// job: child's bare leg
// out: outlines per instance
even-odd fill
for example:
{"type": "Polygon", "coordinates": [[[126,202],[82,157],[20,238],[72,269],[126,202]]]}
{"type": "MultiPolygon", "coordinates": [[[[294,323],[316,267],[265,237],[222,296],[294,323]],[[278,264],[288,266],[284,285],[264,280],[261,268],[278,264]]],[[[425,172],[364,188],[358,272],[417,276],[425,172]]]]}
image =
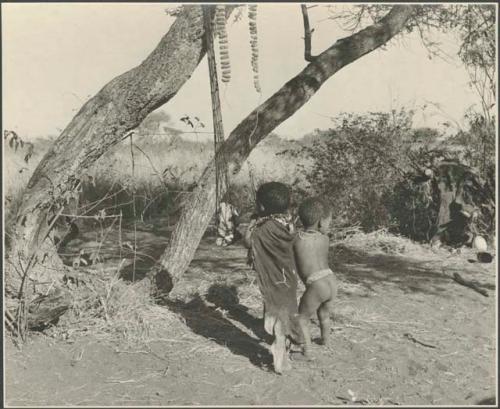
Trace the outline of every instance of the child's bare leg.
{"type": "Polygon", "coordinates": [[[288,369],[289,365],[286,348],[286,338],[282,324],[278,319],[274,326],[274,336],[275,338],[273,343],[271,346],[271,351],[273,356],[273,360],[274,368],[275,372],[281,374],[284,370],[288,369]]]}
{"type": "Polygon", "coordinates": [[[317,313],[320,324],[321,336],[321,341],[322,345],[327,345],[330,339],[331,319],[331,315],[333,311],[333,303],[331,300],[322,304],[319,308],[317,313]]]}
{"type": "Polygon", "coordinates": [[[291,343],[290,340],[286,339],[285,345],[285,349],[283,351],[283,361],[282,370],[285,371],[291,370],[292,368],[289,357],[289,352],[291,343]]]}
{"type": "Polygon", "coordinates": [[[310,357],[311,355],[311,337],[308,324],[309,318],[301,315],[299,318],[299,322],[300,328],[302,332],[304,340],[303,348],[303,352],[306,357],[310,357]]]}
{"type": "Polygon", "coordinates": [[[299,307],[299,323],[304,339],[304,348],[303,350],[304,354],[307,358],[311,358],[311,347],[312,347],[310,331],[309,330],[309,321],[311,316],[317,309],[320,303],[320,302],[316,293],[312,288],[307,288],[301,299],[299,307]]]}

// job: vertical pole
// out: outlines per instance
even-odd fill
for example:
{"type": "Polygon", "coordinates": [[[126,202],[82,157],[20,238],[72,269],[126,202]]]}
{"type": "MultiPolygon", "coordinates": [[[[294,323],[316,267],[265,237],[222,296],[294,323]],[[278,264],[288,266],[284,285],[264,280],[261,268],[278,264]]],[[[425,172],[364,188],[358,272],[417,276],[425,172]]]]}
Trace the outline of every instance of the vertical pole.
{"type": "Polygon", "coordinates": [[[227,183],[227,170],[222,149],[219,153],[219,148],[224,140],[224,133],[220,101],[216,62],[214,49],[213,20],[216,5],[203,5],[203,11],[205,34],[205,42],[207,53],[211,93],[214,136],[214,146],[216,177],[216,228],[219,214],[219,205],[221,198],[222,187],[227,183]]]}

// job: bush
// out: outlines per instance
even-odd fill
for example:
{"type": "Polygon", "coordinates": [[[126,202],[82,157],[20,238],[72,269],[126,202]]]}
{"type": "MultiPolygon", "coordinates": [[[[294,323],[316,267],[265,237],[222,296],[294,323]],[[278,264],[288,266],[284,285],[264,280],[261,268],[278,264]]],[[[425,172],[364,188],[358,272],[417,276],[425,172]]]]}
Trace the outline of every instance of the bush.
{"type": "Polygon", "coordinates": [[[369,231],[389,225],[390,217],[386,204],[387,197],[403,174],[405,142],[404,135],[411,133],[411,124],[412,112],[402,111],[387,113],[373,113],[366,115],[345,114],[335,118],[336,127],[326,131],[318,131],[308,137],[309,143],[297,150],[288,153],[297,157],[306,156],[312,160],[312,165],[301,169],[304,184],[296,182],[297,190],[306,194],[323,195],[330,201],[337,219],[348,224],[360,224],[364,230],[369,231]]]}
{"type": "Polygon", "coordinates": [[[431,180],[421,183],[409,179],[397,183],[394,188],[393,194],[389,194],[387,200],[387,207],[396,228],[396,232],[410,238],[419,241],[430,241],[437,230],[436,224],[439,210],[439,196],[438,191],[431,180]]]}
{"type": "Polygon", "coordinates": [[[465,119],[467,123],[467,129],[461,130],[455,135],[448,140],[450,146],[458,148],[459,158],[462,162],[478,170],[482,178],[487,178],[490,172],[494,172],[496,163],[495,158],[496,149],[495,142],[496,138],[495,125],[496,121],[495,118],[487,119],[482,115],[471,111],[466,114],[465,119]]]}
{"type": "Polygon", "coordinates": [[[426,169],[432,169],[437,173],[438,165],[442,160],[456,161],[459,170],[471,167],[466,177],[454,182],[462,184],[464,201],[480,209],[481,215],[477,230],[482,234],[491,235],[494,230],[494,157],[494,126],[486,124],[481,117],[471,115],[468,129],[448,138],[436,130],[428,128],[412,128],[413,111],[402,110],[388,113],[371,113],[363,115],[343,114],[335,118],[333,128],[306,136],[300,148],[286,150],[280,153],[297,159],[310,161],[310,165],[302,165],[299,178],[294,185],[298,202],[306,195],[322,195],[329,199],[336,215],[336,225],[359,225],[367,232],[382,228],[388,228],[395,233],[402,234],[418,241],[429,241],[435,233],[440,204],[440,192],[436,178],[425,176],[426,169]],[[475,176],[477,171],[487,181],[483,184],[475,176]]]}

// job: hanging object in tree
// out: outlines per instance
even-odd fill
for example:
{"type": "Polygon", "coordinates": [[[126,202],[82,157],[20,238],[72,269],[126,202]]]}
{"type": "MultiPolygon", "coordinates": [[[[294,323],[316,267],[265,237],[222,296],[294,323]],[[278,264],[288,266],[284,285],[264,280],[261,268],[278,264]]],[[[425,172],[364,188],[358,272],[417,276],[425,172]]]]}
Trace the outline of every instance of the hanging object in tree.
{"type": "Polygon", "coordinates": [[[253,74],[254,87],[259,94],[261,90],[259,79],[258,58],[258,46],[257,23],[257,4],[253,4],[248,6],[248,13],[249,27],[250,39],[251,51],[252,55],[251,58],[251,62],[253,74]]]}
{"type": "Polygon", "coordinates": [[[225,5],[215,5],[215,32],[218,38],[219,46],[219,53],[221,69],[221,78],[222,82],[227,83],[231,80],[231,69],[229,55],[229,50],[228,39],[226,27],[225,5]]]}
{"type": "Polygon", "coordinates": [[[235,206],[225,201],[220,203],[218,215],[217,235],[216,244],[218,246],[224,247],[232,244],[235,240],[239,238],[237,229],[239,221],[239,214],[235,206]]]}

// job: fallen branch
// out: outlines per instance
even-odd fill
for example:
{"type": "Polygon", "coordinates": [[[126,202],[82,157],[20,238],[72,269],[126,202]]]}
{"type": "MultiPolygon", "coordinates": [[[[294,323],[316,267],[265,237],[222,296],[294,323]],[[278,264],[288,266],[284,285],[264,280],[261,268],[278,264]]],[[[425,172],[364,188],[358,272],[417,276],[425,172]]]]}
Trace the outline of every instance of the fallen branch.
{"type": "Polygon", "coordinates": [[[344,402],[345,403],[354,403],[352,404],[358,403],[363,405],[368,404],[369,404],[368,400],[364,399],[357,399],[353,400],[342,396],[336,396],[336,398],[344,402]]]}
{"type": "Polygon", "coordinates": [[[457,273],[455,272],[453,275],[453,279],[458,283],[462,285],[470,288],[477,292],[486,297],[489,297],[488,292],[485,290],[479,287],[477,283],[473,281],[467,280],[463,278],[457,273]]]}
{"type": "Polygon", "coordinates": [[[149,354],[152,352],[150,351],[127,351],[115,350],[114,352],[118,354],[122,353],[131,354],[149,354]]]}
{"type": "Polygon", "coordinates": [[[138,381],[134,379],[130,379],[128,380],[106,380],[105,383],[121,384],[130,383],[134,383],[138,382],[138,381]]]}
{"type": "Polygon", "coordinates": [[[436,346],[429,344],[427,344],[416,339],[410,334],[409,333],[405,333],[404,336],[405,337],[413,342],[421,345],[426,347],[433,348],[437,348],[436,346]]]}

